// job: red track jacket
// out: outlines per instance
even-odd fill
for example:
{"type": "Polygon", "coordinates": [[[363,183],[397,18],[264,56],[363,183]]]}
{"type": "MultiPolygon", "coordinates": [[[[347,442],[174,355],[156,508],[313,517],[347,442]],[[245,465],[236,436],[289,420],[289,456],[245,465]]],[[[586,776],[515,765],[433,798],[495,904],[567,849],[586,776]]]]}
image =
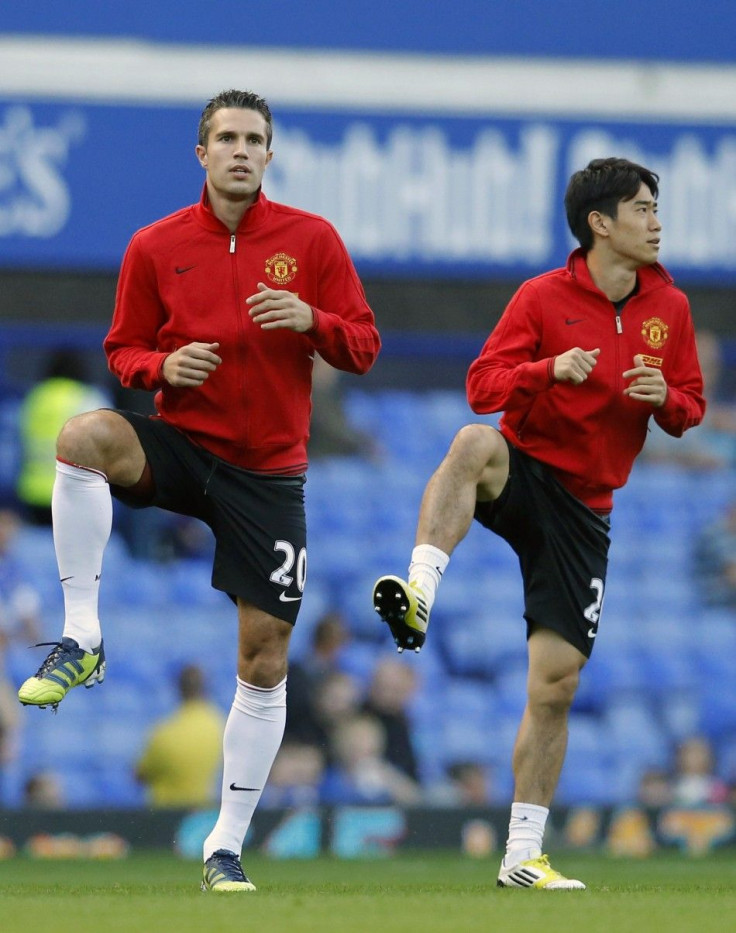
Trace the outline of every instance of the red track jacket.
{"type": "Polygon", "coordinates": [[[627,301],[620,315],[592,280],[582,250],[571,253],[567,266],[527,281],[520,287],[468,372],[466,389],[470,406],[476,413],[504,412],[499,429],[513,445],[552,467],[561,482],[576,496],[598,512],[612,509],[613,490],[625,484],[634,460],[644,444],[651,414],[666,432],[677,437],[700,422],[705,410],[702,378],[696,352],[693,325],[687,299],[660,264],[638,270],[639,291],[627,301]],[[634,355],[641,354],[648,365],[660,367],[668,387],[667,401],[660,410],[625,396],[623,372],[634,367],[634,355]],[[576,346],[585,350],[602,349],[588,380],[579,385],[553,380],[554,357],[576,346]]]}
{"type": "Polygon", "coordinates": [[[233,236],[209,208],[205,186],[201,201],[138,231],[131,240],[122,263],[113,322],[104,344],[110,369],[126,387],[158,391],[154,400],[160,416],[195,442],[226,461],[249,470],[287,474],[301,472],[306,467],[309,430],[312,362],[315,350],[337,369],[360,374],[369,371],[379,352],[380,340],[370,309],[348,253],[333,226],[321,217],[269,201],[261,192],[233,236]],[[257,282],[292,291],[312,306],[316,325],[304,335],[286,329],[263,331],[249,319],[246,299],[257,292],[257,282]],[[165,357],[181,346],[194,342],[218,342],[222,363],[200,387],[175,388],[164,382],[161,371],[165,357]]]}

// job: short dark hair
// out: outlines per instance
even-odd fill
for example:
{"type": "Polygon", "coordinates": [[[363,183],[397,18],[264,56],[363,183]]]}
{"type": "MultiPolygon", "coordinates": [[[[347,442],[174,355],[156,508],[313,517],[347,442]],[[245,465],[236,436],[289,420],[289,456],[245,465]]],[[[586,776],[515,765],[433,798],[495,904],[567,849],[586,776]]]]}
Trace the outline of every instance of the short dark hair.
{"type": "Polygon", "coordinates": [[[213,114],[220,109],[229,108],[237,108],[253,110],[261,114],[266,122],[267,140],[267,149],[270,149],[273,134],[272,115],[266,100],[253,92],[231,89],[222,91],[210,100],[205,107],[201,116],[198,129],[198,144],[206,147],[213,114]]]}
{"type": "Polygon", "coordinates": [[[183,700],[190,700],[204,697],[205,693],[205,681],[204,674],[201,668],[194,664],[187,664],[181,669],[178,679],[178,686],[180,695],[183,700]]]}
{"type": "Polygon", "coordinates": [[[633,200],[643,182],[649,189],[653,198],[657,200],[659,176],[645,167],[622,158],[611,157],[593,160],[583,169],[573,174],[569,181],[565,196],[565,208],[570,229],[584,250],[589,250],[593,245],[593,233],[587,220],[591,211],[598,211],[616,220],[619,202],[633,200]]]}

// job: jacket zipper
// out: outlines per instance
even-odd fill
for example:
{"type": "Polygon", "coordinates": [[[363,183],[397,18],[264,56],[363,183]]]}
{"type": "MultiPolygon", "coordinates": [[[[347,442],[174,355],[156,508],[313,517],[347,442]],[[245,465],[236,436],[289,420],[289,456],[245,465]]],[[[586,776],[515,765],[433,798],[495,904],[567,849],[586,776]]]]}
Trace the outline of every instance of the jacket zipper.
{"type": "MultiPolygon", "coordinates": [[[[243,312],[240,306],[240,288],[237,262],[233,257],[232,264],[233,283],[235,294],[236,305],[235,310],[239,342],[240,346],[239,350],[238,357],[244,357],[245,351],[245,337],[242,316],[243,312]]],[[[245,360],[240,358],[238,368],[238,393],[239,399],[244,399],[244,374],[245,360]]],[[[229,254],[234,257],[236,250],[236,234],[232,233],[230,237],[229,254]]],[[[244,433],[247,437],[248,425],[243,425],[244,433]]]]}

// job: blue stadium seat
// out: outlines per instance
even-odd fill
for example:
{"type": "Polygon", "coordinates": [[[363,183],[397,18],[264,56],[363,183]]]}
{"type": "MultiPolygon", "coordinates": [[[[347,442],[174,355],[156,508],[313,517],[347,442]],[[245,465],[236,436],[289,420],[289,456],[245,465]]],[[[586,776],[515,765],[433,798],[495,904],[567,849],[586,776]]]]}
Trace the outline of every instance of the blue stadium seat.
{"type": "Polygon", "coordinates": [[[625,755],[643,767],[668,767],[671,749],[669,737],[662,726],[649,703],[635,696],[623,694],[618,699],[610,700],[601,720],[611,753],[617,756],[625,755]]]}
{"type": "MultiPolygon", "coordinates": [[[[667,764],[674,742],[701,729],[713,737],[731,779],[736,778],[736,699],[736,612],[704,609],[696,603],[689,563],[693,541],[703,524],[717,516],[736,491],[733,474],[723,471],[702,478],[683,469],[637,464],[628,486],[616,493],[608,590],[595,652],[582,677],[571,720],[569,749],[558,796],[559,802],[628,803],[635,801],[640,775],[648,766],[667,764]]],[[[86,737],[73,756],[65,756],[63,776],[73,805],[137,805],[139,791],[114,770],[131,757],[151,721],[174,707],[174,679],[180,665],[194,659],[206,665],[216,701],[228,710],[235,688],[236,613],[227,598],[211,589],[209,561],[159,565],[133,560],[115,534],[106,554],[100,604],[109,662],[106,684],[90,692],[74,690],[56,717],[30,710],[23,720],[21,774],[37,769],[68,747],[69,732],[86,737]],[[95,755],[97,730],[114,722],[123,735],[102,741],[106,754],[95,755]]],[[[382,442],[386,458],[378,465],[356,458],[322,459],[311,464],[305,493],[310,534],[309,580],[291,651],[295,660],[305,651],[316,620],[328,608],[343,611],[355,641],[345,656],[346,667],[365,686],[378,656],[394,649],[388,631],[372,610],[371,590],[378,575],[407,573],[422,490],[459,426],[478,419],[469,412],[463,391],[360,391],[347,393],[348,413],[382,442]]],[[[433,609],[428,640],[420,655],[405,659],[415,666],[420,682],[410,710],[422,774],[428,781],[441,778],[448,763],[460,757],[483,760],[493,768],[496,788],[511,795],[511,754],[526,696],[526,645],[519,563],[508,545],[475,523],[453,555],[433,609]]],[[[57,637],[62,599],[50,530],[24,529],[17,546],[43,596],[49,638],[57,637]]],[[[7,653],[8,674],[19,681],[43,658],[14,645],[7,653]]]]}

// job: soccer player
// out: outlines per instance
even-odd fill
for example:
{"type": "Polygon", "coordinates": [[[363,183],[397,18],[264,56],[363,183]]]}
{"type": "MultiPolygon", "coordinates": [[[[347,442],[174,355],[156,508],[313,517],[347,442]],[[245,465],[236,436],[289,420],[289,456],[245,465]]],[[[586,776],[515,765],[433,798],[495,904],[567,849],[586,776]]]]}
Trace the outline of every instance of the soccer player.
{"type": "Polygon", "coordinates": [[[528,644],[528,700],[513,751],[514,793],[506,852],[498,876],[499,886],[554,889],[584,889],[584,884],[554,871],[543,851],[543,831],[566,751],[568,713],[583,669],[595,643],[604,598],[613,490],[624,485],[645,439],[650,418],[675,437],[701,421],[705,406],[689,305],[658,260],[661,226],[657,215],[658,175],[619,157],[594,160],[570,179],[565,198],[568,223],[579,244],[564,267],[523,282],[467,373],[469,406],[477,413],[503,412],[498,430],[480,423],[462,427],[424,491],[407,582],[395,576],[381,577],[374,586],[374,607],[389,626],[399,650],[422,647],[438,586],[453,550],[465,536],[473,518],[505,539],[518,555],[523,582],[528,644]]]}
{"type": "Polygon", "coordinates": [[[323,218],[267,200],[260,185],[271,159],[272,117],[266,101],[250,91],[227,90],[210,100],[201,114],[196,155],[206,175],[201,200],[136,232],[123,258],[112,325],[104,344],[110,367],[125,387],[156,391],[157,417],[118,410],[100,410],[70,419],[59,433],[53,505],[54,538],[65,602],[63,636],[36,673],[22,684],[18,695],[23,704],[55,708],[73,686],[101,682],[106,667],[97,605],[103,554],[111,529],[111,494],[133,506],[155,506],[204,520],[212,529],[216,543],[212,583],[236,602],[238,622],[237,687],[225,730],[221,809],[215,826],[204,844],[204,888],[218,892],[255,890],[239,862],[243,841],[284,731],[288,643],[301,603],[306,577],[306,535],[303,490],[310,411],[311,374],[315,353],[340,370],[361,374],[370,369],[381,347],[374,317],[347,252],[334,228],[323,218]]]}

